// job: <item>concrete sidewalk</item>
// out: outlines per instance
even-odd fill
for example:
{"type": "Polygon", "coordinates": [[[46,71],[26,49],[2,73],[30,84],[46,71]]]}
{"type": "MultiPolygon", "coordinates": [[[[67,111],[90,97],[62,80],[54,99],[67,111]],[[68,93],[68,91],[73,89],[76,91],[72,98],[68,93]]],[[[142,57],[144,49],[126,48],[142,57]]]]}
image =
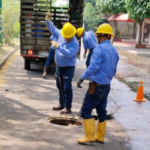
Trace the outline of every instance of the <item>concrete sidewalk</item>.
{"type": "Polygon", "coordinates": [[[12,55],[19,49],[19,45],[18,41],[20,40],[17,39],[13,39],[12,43],[10,44],[12,45],[4,44],[3,44],[2,48],[0,50],[0,68],[4,67],[3,66],[12,55]]]}

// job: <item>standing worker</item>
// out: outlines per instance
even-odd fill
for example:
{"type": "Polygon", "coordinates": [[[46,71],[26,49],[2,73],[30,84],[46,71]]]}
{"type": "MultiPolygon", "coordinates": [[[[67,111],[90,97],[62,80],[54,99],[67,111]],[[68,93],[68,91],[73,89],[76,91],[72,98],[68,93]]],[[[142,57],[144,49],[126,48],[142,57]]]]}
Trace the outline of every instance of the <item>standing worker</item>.
{"type": "Polygon", "coordinates": [[[116,73],[117,64],[119,60],[119,56],[117,51],[112,45],[110,41],[111,37],[113,37],[113,30],[112,28],[109,24],[105,23],[98,27],[96,34],[99,45],[94,49],[93,54],[91,58],[90,65],[85,72],[81,77],[77,83],[77,87],[81,88],[81,83],[86,79],[90,80],[89,87],[85,96],[85,101],[82,107],[81,111],[81,115],[83,118],[85,134],[85,137],[82,139],[78,139],[78,143],[85,143],[97,141],[97,142],[104,143],[104,138],[106,130],[106,125],[107,113],[106,115],[107,98],[110,91],[110,83],[116,73]],[[93,108],[97,108],[96,109],[98,116],[97,128],[96,135],[95,134],[95,120],[92,116],[91,113],[93,108]]]}
{"type": "Polygon", "coordinates": [[[76,28],[68,22],[64,24],[62,29],[61,31],[59,30],[54,26],[52,21],[50,21],[51,17],[51,16],[50,12],[47,12],[46,15],[46,20],[47,26],[49,30],[52,34],[57,40],[57,42],[55,41],[50,42],[55,49],[55,61],[57,66],[56,69],[56,83],[57,87],[59,90],[59,106],[55,107],[53,107],[53,110],[61,110],[60,113],[71,113],[72,101],[73,97],[72,86],[72,81],[74,74],[76,62],[76,59],[79,48],[79,44],[77,40],[74,35],[76,34],[76,28]]]}
{"type": "MultiPolygon", "coordinates": [[[[55,48],[51,45],[50,47],[49,54],[44,67],[43,74],[43,75],[41,76],[46,77],[48,68],[51,63],[54,59],[55,52],[55,48]]],[[[54,24],[58,29],[62,29],[62,24],[60,22],[56,21],[55,20],[54,24]]],[[[50,36],[50,41],[57,41],[56,38],[55,39],[53,35],[50,36]]]]}
{"type": "MultiPolygon", "coordinates": [[[[47,73],[47,70],[49,66],[54,59],[55,52],[55,48],[51,45],[50,47],[49,54],[44,67],[43,74],[43,75],[41,76],[46,77],[47,73]]],[[[52,36],[54,35],[51,35],[50,40],[53,41],[58,41],[52,36]]]]}
{"type": "Polygon", "coordinates": [[[85,32],[84,30],[86,29],[83,28],[79,28],[78,27],[77,32],[78,37],[83,37],[83,42],[84,48],[85,50],[83,56],[85,60],[86,57],[87,49],[89,49],[89,53],[86,61],[86,66],[88,67],[90,63],[91,56],[93,52],[93,50],[98,44],[96,37],[94,32],[92,31],[85,32]]]}

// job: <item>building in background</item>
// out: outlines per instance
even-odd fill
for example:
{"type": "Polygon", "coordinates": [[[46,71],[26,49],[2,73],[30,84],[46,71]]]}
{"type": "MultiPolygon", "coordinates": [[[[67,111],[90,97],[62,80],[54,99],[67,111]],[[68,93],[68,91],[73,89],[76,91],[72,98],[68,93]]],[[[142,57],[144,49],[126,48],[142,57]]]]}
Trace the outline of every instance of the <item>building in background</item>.
{"type": "MultiPolygon", "coordinates": [[[[136,36],[136,27],[137,29],[135,21],[128,18],[128,14],[118,14],[116,15],[110,15],[108,18],[109,23],[110,23],[116,31],[117,28],[117,34],[119,31],[120,37],[121,38],[134,38],[135,40],[136,36]]],[[[116,35],[116,32],[115,33],[116,35]]]]}

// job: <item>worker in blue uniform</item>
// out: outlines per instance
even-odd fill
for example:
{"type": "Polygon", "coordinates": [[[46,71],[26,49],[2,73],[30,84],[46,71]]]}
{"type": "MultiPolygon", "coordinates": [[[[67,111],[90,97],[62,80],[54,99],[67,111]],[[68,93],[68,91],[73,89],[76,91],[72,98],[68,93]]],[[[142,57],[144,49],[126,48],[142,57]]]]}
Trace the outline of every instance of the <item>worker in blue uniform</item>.
{"type": "MultiPolygon", "coordinates": [[[[51,44],[50,48],[47,60],[46,61],[43,72],[43,75],[41,75],[45,78],[46,77],[48,68],[50,64],[54,61],[55,49],[51,44]]],[[[59,28],[57,29],[62,29],[62,24],[60,22],[56,21],[54,23],[55,27],[59,28]]],[[[50,41],[57,41],[55,37],[52,35],[50,37],[50,41]]]]}
{"type": "Polygon", "coordinates": [[[77,32],[78,37],[82,37],[83,39],[84,52],[83,56],[85,60],[87,51],[88,49],[89,51],[86,62],[86,66],[88,67],[90,63],[91,56],[93,52],[93,50],[98,44],[95,34],[93,31],[90,31],[86,32],[84,28],[79,28],[78,27],[77,32]]]}
{"type": "Polygon", "coordinates": [[[110,91],[110,85],[111,81],[115,75],[117,66],[119,60],[119,56],[117,51],[112,45],[110,41],[111,37],[114,36],[112,27],[109,24],[105,23],[98,27],[96,34],[99,45],[93,50],[93,52],[89,66],[85,72],[78,81],[77,83],[77,87],[81,88],[81,83],[85,80],[89,80],[89,88],[85,96],[85,101],[82,107],[81,111],[81,115],[83,118],[85,134],[85,137],[81,139],[78,139],[78,143],[84,143],[93,142],[98,141],[96,142],[104,143],[104,138],[106,130],[106,120],[107,116],[106,112],[107,98],[110,91]],[[97,130],[95,135],[95,119],[92,117],[91,112],[95,107],[98,115],[97,130]]]}
{"type": "MultiPolygon", "coordinates": [[[[50,48],[47,60],[46,61],[43,72],[43,75],[41,76],[46,77],[47,73],[47,70],[49,66],[54,59],[55,51],[55,49],[51,44],[50,48]]],[[[53,37],[55,36],[51,35],[50,40],[51,41],[58,41],[53,37]]]]}
{"type": "Polygon", "coordinates": [[[52,41],[51,43],[52,45],[55,49],[55,61],[57,66],[56,69],[56,83],[57,87],[59,90],[59,106],[53,107],[53,110],[61,110],[60,113],[71,113],[72,102],[73,98],[72,83],[72,81],[74,74],[76,62],[76,59],[79,48],[79,44],[75,36],[76,32],[76,28],[68,22],[64,24],[62,29],[61,31],[56,28],[51,20],[51,16],[50,12],[46,12],[46,20],[47,26],[49,30],[56,39],[58,41],[52,41]]]}

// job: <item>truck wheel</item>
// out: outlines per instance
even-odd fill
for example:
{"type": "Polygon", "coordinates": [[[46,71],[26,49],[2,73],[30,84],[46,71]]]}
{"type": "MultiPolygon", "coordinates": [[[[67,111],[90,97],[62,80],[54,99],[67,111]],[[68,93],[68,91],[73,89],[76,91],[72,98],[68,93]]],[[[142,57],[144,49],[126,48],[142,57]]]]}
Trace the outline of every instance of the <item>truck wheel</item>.
{"type": "Polygon", "coordinates": [[[25,59],[24,62],[24,69],[26,70],[30,70],[30,62],[32,62],[28,59],[25,59]]]}

